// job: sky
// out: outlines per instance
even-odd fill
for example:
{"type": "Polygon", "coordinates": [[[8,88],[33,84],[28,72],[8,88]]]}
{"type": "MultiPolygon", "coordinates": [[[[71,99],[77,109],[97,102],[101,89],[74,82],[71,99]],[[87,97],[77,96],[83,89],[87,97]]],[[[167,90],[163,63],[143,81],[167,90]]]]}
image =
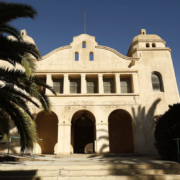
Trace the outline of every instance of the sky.
{"type": "Polygon", "coordinates": [[[38,15],[35,20],[27,19],[19,19],[12,22],[11,24],[20,30],[22,29],[26,29],[29,36],[33,38],[42,55],[45,55],[55,49],[62,46],[69,45],[72,41],[73,37],[84,33],[84,10],[86,10],[86,29],[87,34],[94,36],[99,45],[109,46],[124,55],[126,55],[133,38],[140,33],[140,29],[146,29],[147,34],[156,34],[166,41],[166,47],[170,47],[172,51],[172,57],[177,81],[180,93],[180,0],[105,0],[6,0],[6,2],[11,2],[26,3],[33,6],[38,11],[38,15]]]}

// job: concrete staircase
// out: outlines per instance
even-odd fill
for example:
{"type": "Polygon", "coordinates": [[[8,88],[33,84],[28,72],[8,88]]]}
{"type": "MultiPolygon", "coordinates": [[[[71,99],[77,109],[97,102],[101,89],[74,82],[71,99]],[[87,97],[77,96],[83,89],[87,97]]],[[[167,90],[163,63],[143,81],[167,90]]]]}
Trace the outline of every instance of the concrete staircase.
{"type": "Polygon", "coordinates": [[[129,164],[120,164],[108,165],[104,164],[97,165],[93,164],[83,165],[50,165],[46,166],[42,165],[36,166],[14,165],[0,165],[0,180],[180,180],[180,165],[177,163],[170,164],[133,164],[135,165],[129,164]]]}

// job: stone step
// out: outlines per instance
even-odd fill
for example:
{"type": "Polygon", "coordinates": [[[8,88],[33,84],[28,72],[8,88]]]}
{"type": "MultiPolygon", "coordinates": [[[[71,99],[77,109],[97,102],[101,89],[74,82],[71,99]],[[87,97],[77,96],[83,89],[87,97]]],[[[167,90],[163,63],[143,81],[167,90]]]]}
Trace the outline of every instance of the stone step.
{"type": "Polygon", "coordinates": [[[33,176],[29,177],[25,176],[21,176],[7,177],[0,176],[0,179],[3,180],[36,180],[178,180],[180,179],[180,175],[144,175],[146,176],[139,175],[135,176],[131,176],[125,175],[127,176],[86,176],[78,177],[80,176],[74,177],[63,177],[59,176],[53,177],[49,177],[33,176]]]}
{"type": "Polygon", "coordinates": [[[114,169],[110,170],[72,170],[60,170],[61,176],[72,176],[70,177],[77,176],[98,176],[115,175],[156,175],[173,174],[180,174],[180,169],[114,169]]]}
{"type": "Polygon", "coordinates": [[[180,169],[180,164],[178,163],[171,163],[167,164],[116,164],[106,164],[94,165],[96,164],[88,165],[33,165],[35,166],[30,165],[26,166],[28,165],[7,165],[1,164],[0,166],[0,170],[37,170],[61,170],[59,169],[68,170],[99,170],[118,169],[180,169]]]}
{"type": "Polygon", "coordinates": [[[114,169],[180,169],[180,164],[178,163],[172,163],[168,164],[119,164],[115,165],[117,164],[113,164],[105,165],[107,164],[99,165],[93,165],[95,164],[91,165],[65,165],[61,166],[62,169],[67,170],[86,170],[90,169],[97,170],[114,169]]]}
{"type": "Polygon", "coordinates": [[[33,175],[40,176],[60,176],[58,175],[65,177],[70,176],[68,177],[81,176],[99,176],[116,175],[114,176],[121,175],[156,175],[175,174],[180,174],[180,170],[178,169],[144,169],[146,170],[140,169],[119,169],[117,170],[81,170],[83,171],[77,170],[72,170],[74,171],[68,170],[18,170],[4,171],[0,171],[0,177],[3,176],[35,176],[33,175]]]}

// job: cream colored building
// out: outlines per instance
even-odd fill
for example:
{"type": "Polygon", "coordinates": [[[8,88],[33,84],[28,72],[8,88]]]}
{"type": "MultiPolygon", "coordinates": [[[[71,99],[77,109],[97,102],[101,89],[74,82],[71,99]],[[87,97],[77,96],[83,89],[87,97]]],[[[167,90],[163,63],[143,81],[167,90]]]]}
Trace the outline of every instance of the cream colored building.
{"type": "MultiPolygon", "coordinates": [[[[171,55],[171,49],[165,46],[166,42],[157,35],[146,34],[146,30],[142,29],[139,35],[134,38],[126,56],[109,47],[98,45],[94,37],[87,34],[82,34],[73,38],[73,42],[68,45],[56,49],[44,56],[41,61],[37,61],[37,71],[36,76],[40,77],[49,85],[53,86],[57,93],[56,97],[48,90],[45,92],[50,99],[52,104],[52,113],[48,115],[44,114],[41,110],[31,106],[31,110],[36,117],[37,127],[39,138],[43,140],[38,142],[37,149],[37,153],[49,154],[92,153],[132,153],[155,154],[156,150],[154,146],[154,127],[155,125],[154,116],[162,114],[168,109],[168,105],[179,102],[179,95],[171,55]]],[[[34,43],[33,39],[28,36],[25,30],[21,30],[21,34],[25,40],[29,41],[34,43]]]]}

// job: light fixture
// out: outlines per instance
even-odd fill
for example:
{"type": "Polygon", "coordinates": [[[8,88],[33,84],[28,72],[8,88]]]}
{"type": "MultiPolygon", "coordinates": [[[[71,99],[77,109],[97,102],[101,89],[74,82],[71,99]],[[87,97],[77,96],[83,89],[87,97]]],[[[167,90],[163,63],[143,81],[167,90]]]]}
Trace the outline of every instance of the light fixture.
{"type": "Polygon", "coordinates": [[[81,120],[85,120],[86,116],[85,118],[85,113],[83,113],[81,117],[81,120]]]}

